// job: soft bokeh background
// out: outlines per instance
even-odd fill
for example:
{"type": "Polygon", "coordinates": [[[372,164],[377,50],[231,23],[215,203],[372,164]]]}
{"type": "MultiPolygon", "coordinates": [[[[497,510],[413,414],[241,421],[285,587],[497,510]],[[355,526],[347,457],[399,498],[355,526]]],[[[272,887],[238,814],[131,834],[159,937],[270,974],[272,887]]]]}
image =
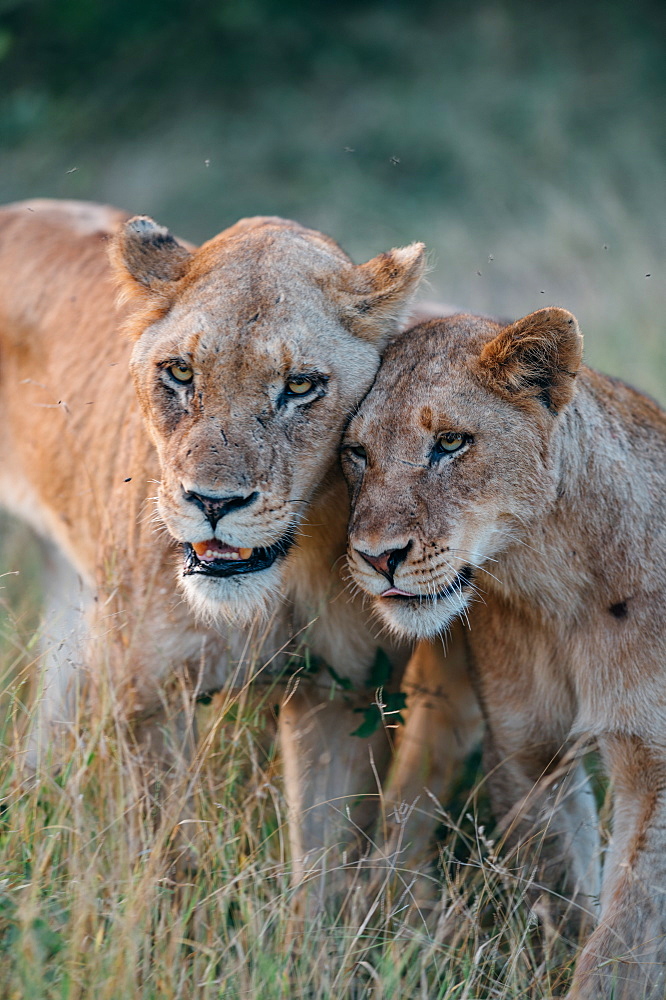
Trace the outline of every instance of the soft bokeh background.
{"type": "Polygon", "coordinates": [[[265,213],[286,215],[331,233],[357,260],[416,238],[430,246],[432,265],[430,293],[467,309],[513,316],[547,304],[564,304],[577,313],[585,332],[588,360],[666,399],[666,339],[663,334],[665,221],[665,5],[657,0],[568,2],[387,0],[326,3],[284,0],[4,0],[0,4],[0,201],[43,195],[103,200],[156,217],[190,240],[206,239],[242,215],[265,213]]]}

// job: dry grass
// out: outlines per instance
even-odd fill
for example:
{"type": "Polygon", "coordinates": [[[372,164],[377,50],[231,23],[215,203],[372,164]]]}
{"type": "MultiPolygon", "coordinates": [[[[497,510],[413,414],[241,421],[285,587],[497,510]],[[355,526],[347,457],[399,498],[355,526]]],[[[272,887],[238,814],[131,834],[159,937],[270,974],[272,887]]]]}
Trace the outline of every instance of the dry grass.
{"type": "Polygon", "coordinates": [[[4,709],[0,771],[0,997],[16,1000],[220,998],[423,998],[429,1000],[478,1000],[552,997],[564,992],[573,953],[563,946],[545,959],[524,898],[527,884],[485,832],[492,828],[477,760],[471,761],[451,804],[432,805],[442,822],[439,864],[431,870],[441,895],[437,919],[422,917],[412,904],[413,873],[397,868],[378,890],[367,892],[367,873],[350,871],[350,890],[345,905],[301,926],[291,924],[292,903],[283,793],[263,711],[227,694],[198,713],[208,751],[191,774],[197,797],[199,873],[189,881],[175,882],[167,846],[169,828],[154,829],[139,806],[128,746],[113,722],[91,731],[84,726],[63,770],[31,779],[21,768],[36,654],[32,574],[39,554],[24,537],[5,558],[20,557],[26,570],[25,587],[13,586],[12,602],[18,613],[5,608],[0,696],[4,709]]]}

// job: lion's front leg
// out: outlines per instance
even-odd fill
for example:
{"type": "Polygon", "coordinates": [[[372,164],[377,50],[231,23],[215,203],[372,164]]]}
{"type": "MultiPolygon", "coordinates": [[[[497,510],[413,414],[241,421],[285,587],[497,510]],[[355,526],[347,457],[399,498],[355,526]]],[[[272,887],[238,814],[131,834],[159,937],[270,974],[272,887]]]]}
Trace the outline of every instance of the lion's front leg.
{"type": "Polygon", "coordinates": [[[87,671],[84,664],[84,652],[87,634],[85,612],[92,602],[90,590],[68,560],[54,546],[40,541],[45,602],[40,638],[39,674],[35,680],[35,694],[28,737],[28,747],[24,760],[30,772],[44,767],[58,770],[66,761],[75,736],[77,722],[84,708],[87,671]]]}
{"type": "MultiPolygon", "coordinates": [[[[419,643],[408,665],[402,686],[408,696],[405,725],[396,729],[397,747],[384,797],[386,836],[377,853],[377,863],[382,857],[385,864],[399,873],[401,882],[409,884],[422,873],[434,854],[433,834],[441,818],[437,813],[437,804],[445,805],[453,783],[460,772],[463,762],[481,738],[482,726],[481,711],[467,671],[467,653],[461,626],[457,625],[445,647],[441,640],[419,643]]],[[[417,898],[420,905],[432,902],[434,883],[420,878],[417,898]]]]}
{"type": "Polygon", "coordinates": [[[197,734],[193,703],[178,706],[167,705],[127,720],[120,734],[126,750],[126,771],[128,778],[130,832],[138,851],[152,848],[157,833],[158,842],[168,849],[168,854],[179,873],[189,873],[196,867],[197,835],[194,800],[194,776],[192,764],[196,750],[197,734]]]}
{"type": "Polygon", "coordinates": [[[584,766],[574,753],[551,739],[541,739],[534,731],[519,741],[498,739],[490,726],[484,760],[492,806],[502,829],[507,869],[513,873],[542,922],[547,938],[551,940],[559,933],[574,941],[589,932],[596,922],[600,884],[599,863],[600,849],[595,801],[584,766]]]}
{"type": "Polygon", "coordinates": [[[379,809],[381,786],[392,750],[383,727],[367,738],[350,735],[359,727],[362,716],[354,709],[367,707],[372,694],[359,695],[331,690],[303,681],[292,691],[288,692],[280,708],[278,723],[289,812],[289,829],[294,881],[296,885],[313,880],[309,897],[316,908],[322,907],[345,882],[341,867],[368,849],[367,833],[374,825],[379,809]]]}
{"type": "Polygon", "coordinates": [[[599,925],[587,943],[578,962],[569,1000],[661,1000],[666,994],[666,760],[663,748],[655,748],[633,735],[615,735],[603,738],[602,747],[613,780],[615,797],[612,845],[606,861],[602,893],[602,905],[599,925]]]}
{"type": "Polygon", "coordinates": [[[188,872],[193,868],[196,833],[193,789],[195,778],[193,763],[197,741],[195,708],[197,686],[189,663],[197,663],[197,651],[203,664],[206,645],[193,634],[187,646],[183,640],[189,635],[171,618],[153,610],[149,601],[135,604],[130,615],[125,609],[132,606],[127,599],[118,605],[98,599],[89,617],[89,636],[84,652],[86,667],[86,701],[83,722],[92,740],[99,734],[122,763],[128,836],[134,853],[165,848],[179,871],[188,872]]]}
{"type": "Polygon", "coordinates": [[[517,889],[522,890],[540,918],[547,938],[553,941],[555,932],[575,940],[595,926],[600,888],[600,849],[596,803],[580,754],[584,748],[570,745],[569,736],[578,711],[574,688],[566,683],[567,662],[553,657],[552,638],[537,627],[529,628],[505,606],[500,610],[478,607],[470,637],[472,663],[486,722],[484,762],[492,808],[502,830],[507,870],[515,873],[517,889]],[[546,700],[544,691],[553,692],[546,700]]]}

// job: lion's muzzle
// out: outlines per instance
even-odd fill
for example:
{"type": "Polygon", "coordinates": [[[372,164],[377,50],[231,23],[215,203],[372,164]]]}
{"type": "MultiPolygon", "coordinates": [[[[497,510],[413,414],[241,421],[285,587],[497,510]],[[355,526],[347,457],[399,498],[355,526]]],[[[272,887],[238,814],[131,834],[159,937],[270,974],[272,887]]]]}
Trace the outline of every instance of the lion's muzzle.
{"type": "Polygon", "coordinates": [[[238,495],[221,497],[206,495],[183,489],[184,500],[195,504],[203,513],[215,532],[218,521],[228,514],[246,507],[253,503],[259,496],[258,492],[254,491],[247,495],[238,495]]]}
{"type": "Polygon", "coordinates": [[[290,529],[275,543],[268,547],[236,547],[225,544],[216,539],[212,539],[194,544],[183,543],[184,560],[183,567],[183,576],[201,575],[219,578],[258,572],[267,569],[278,559],[286,555],[294,540],[294,531],[290,529]]]}

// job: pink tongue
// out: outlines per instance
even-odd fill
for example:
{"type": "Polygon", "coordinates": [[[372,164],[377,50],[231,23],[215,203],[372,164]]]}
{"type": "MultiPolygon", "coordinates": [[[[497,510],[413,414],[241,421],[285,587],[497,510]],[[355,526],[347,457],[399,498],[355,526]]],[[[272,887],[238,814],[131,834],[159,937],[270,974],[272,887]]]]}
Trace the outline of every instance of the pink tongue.
{"type": "Polygon", "coordinates": [[[384,592],[380,595],[381,597],[398,596],[414,597],[418,595],[411,594],[394,587],[391,587],[384,592]]]}
{"type": "Polygon", "coordinates": [[[215,539],[211,539],[203,542],[193,543],[192,547],[201,561],[213,561],[219,553],[238,552],[238,549],[224,544],[215,539]]]}

